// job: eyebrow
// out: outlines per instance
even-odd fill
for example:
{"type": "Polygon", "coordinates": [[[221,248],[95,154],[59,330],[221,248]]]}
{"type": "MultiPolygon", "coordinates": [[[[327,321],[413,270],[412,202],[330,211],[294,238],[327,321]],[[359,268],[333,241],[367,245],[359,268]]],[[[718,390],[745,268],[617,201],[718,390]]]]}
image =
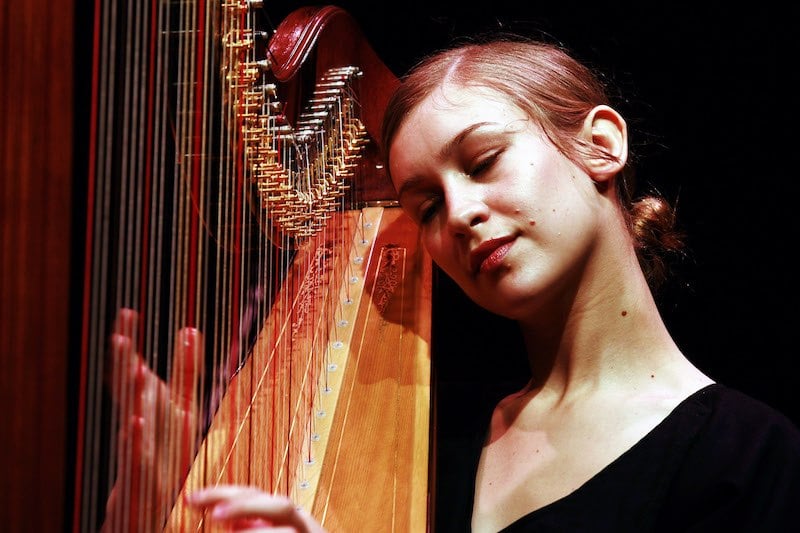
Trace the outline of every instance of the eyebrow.
{"type": "Polygon", "coordinates": [[[413,176],[403,182],[399,189],[397,193],[398,200],[402,207],[402,197],[412,192],[416,189],[420,189],[422,188],[420,184],[423,182],[423,178],[417,176],[413,176]]]}
{"type": "Polygon", "coordinates": [[[486,126],[495,125],[498,123],[485,121],[483,122],[479,122],[468,126],[443,146],[439,153],[440,157],[444,158],[447,156],[470,135],[476,130],[486,126]]]}
{"type": "MultiPolygon", "coordinates": [[[[476,130],[486,126],[496,125],[498,123],[485,121],[469,125],[460,132],[444,145],[439,152],[439,157],[443,159],[453,152],[457,146],[464,142],[464,140],[476,130]]],[[[404,181],[399,188],[397,195],[399,199],[405,194],[414,189],[420,188],[420,183],[424,180],[418,176],[414,176],[404,181]]]]}

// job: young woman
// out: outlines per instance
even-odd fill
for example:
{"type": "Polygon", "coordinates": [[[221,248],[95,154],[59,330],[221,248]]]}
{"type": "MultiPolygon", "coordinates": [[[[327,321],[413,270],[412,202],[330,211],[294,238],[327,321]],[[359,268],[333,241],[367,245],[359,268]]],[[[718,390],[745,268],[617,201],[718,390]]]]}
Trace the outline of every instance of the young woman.
{"type": "MultiPolygon", "coordinates": [[[[800,501],[800,433],[788,419],[761,403],[713,381],[687,359],[671,337],[657,309],[651,289],[664,273],[661,252],[681,245],[672,230],[673,212],[664,200],[650,196],[633,201],[625,170],[628,157],[628,132],[624,118],[610,106],[603,87],[590,70],[553,45],[515,39],[461,45],[432,56],[412,70],[390,102],[385,116],[383,146],[387,148],[387,165],[404,211],[418,224],[422,242],[436,263],[481,307],[519,322],[533,378],[524,388],[502,400],[486,422],[473,458],[463,465],[474,485],[452,509],[442,509],[454,531],[734,531],[789,531],[800,527],[794,508],[800,501]]],[[[211,509],[212,518],[305,531],[320,529],[312,519],[295,511],[290,501],[244,487],[216,487],[194,493],[193,504],[211,509]]]]}

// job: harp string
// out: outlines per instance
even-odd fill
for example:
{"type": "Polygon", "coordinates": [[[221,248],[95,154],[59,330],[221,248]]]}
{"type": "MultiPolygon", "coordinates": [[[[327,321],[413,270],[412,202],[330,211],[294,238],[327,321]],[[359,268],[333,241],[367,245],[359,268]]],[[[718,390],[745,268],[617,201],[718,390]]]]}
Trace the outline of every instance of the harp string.
{"type": "MultiPolygon", "coordinates": [[[[167,335],[171,337],[181,327],[203,328],[205,323],[204,300],[201,290],[206,262],[201,225],[207,215],[202,193],[205,189],[207,177],[207,151],[203,125],[205,121],[203,94],[206,88],[204,76],[204,35],[204,3],[179,2],[182,29],[178,35],[180,53],[178,88],[180,93],[178,111],[178,130],[175,135],[182,143],[176,155],[175,182],[180,189],[177,196],[178,232],[172,254],[172,262],[177,265],[175,272],[178,291],[169,307],[174,312],[167,335]]],[[[167,489],[160,497],[164,499],[158,508],[169,509],[183,479],[196,439],[192,433],[197,425],[192,423],[195,413],[191,412],[188,418],[175,420],[171,417],[157,429],[165,431],[168,452],[166,482],[167,489]]],[[[171,354],[165,361],[172,391],[179,390],[194,396],[197,377],[194,366],[189,376],[181,366],[188,363],[184,358],[171,354]],[[182,378],[190,383],[181,383],[182,378]]],[[[166,517],[166,512],[158,518],[161,524],[166,517]]],[[[167,343],[168,350],[174,343],[167,343]]]]}
{"type": "MultiPolygon", "coordinates": [[[[96,508],[98,497],[96,487],[101,474],[92,460],[98,453],[98,432],[91,430],[97,427],[99,417],[96,408],[100,403],[98,381],[102,371],[102,363],[83,356],[81,366],[81,379],[79,401],[79,423],[90,429],[85,433],[79,432],[77,442],[78,451],[77,458],[78,466],[75,485],[76,493],[84,496],[76,501],[75,525],[85,529],[96,508]]],[[[87,224],[87,260],[96,276],[85,276],[86,286],[84,301],[82,340],[82,351],[97,353],[98,338],[90,333],[102,326],[97,316],[88,314],[87,310],[95,307],[102,296],[107,278],[106,266],[97,250],[107,243],[106,236],[101,234],[102,222],[89,212],[87,224]]],[[[98,117],[104,116],[105,108],[104,93],[102,89],[107,82],[96,67],[93,71],[93,105],[98,117]]],[[[93,61],[95,65],[104,65],[107,60],[105,56],[107,33],[98,30],[107,24],[100,24],[100,17],[96,14],[94,36],[95,50],[93,61]]],[[[105,184],[91,171],[87,188],[91,200],[96,197],[99,204],[105,197],[105,184]]],[[[103,146],[92,144],[91,155],[95,157],[99,167],[104,155],[103,146]]],[[[104,134],[103,121],[98,121],[97,129],[100,135],[104,134]]]]}

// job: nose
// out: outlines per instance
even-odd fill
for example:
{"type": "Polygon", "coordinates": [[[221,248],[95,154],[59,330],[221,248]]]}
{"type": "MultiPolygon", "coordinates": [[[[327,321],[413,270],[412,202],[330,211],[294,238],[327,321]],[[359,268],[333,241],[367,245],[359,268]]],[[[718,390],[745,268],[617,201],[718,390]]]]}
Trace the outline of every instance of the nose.
{"type": "Polygon", "coordinates": [[[478,188],[473,186],[470,190],[466,190],[462,187],[449,190],[448,207],[448,225],[451,232],[454,236],[459,237],[465,236],[477,226],[488,219],[489,213],[488,207],[479,193],[478,188]]]}

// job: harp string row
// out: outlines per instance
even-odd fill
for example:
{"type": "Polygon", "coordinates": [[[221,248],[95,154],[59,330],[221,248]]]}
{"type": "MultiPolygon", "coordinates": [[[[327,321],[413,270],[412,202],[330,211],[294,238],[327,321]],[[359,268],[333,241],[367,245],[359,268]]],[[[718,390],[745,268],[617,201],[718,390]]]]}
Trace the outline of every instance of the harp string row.
{"type": "Polygon", "coordinates": [[[220,481],[253,483],[273,491],[313,493],[314,471],[325,448],[323,411],[331,414],[339,371],[362,288],[364,254],[372,253],[368,228],[380,218],[378,211],[346,212],[354,169],[368,139],[359,115],[357,67],[327,69],[297,120],[286,114],[267,60],[256,58],[266,34],[260,29],[259,2],[197,0],[138,2],[97,0],[95,68],[87,227],[87,253],[74,530],[95,531],[103,523],[108,531],[137,531],[174,523],[179,530],[196,519],[175,505],[180,491],[220,481]],[[156,394],[178,394],[183,409],[178,416],[160,411],[157,402],[141,402],[142,385],[130,376],[134,362],[138,372],[158,377],[166,388],[156,394]],[[190,357],[184,357],[187,325],[202,332],[190,357]],[[141,463],[142,449],[157,442],[156,468],[141,463]],[[111,332],[126,336],[122,359],[115,361],[111,332]],[[136,440],[140,421],[148,421],[151,440],[136,440]]]}

